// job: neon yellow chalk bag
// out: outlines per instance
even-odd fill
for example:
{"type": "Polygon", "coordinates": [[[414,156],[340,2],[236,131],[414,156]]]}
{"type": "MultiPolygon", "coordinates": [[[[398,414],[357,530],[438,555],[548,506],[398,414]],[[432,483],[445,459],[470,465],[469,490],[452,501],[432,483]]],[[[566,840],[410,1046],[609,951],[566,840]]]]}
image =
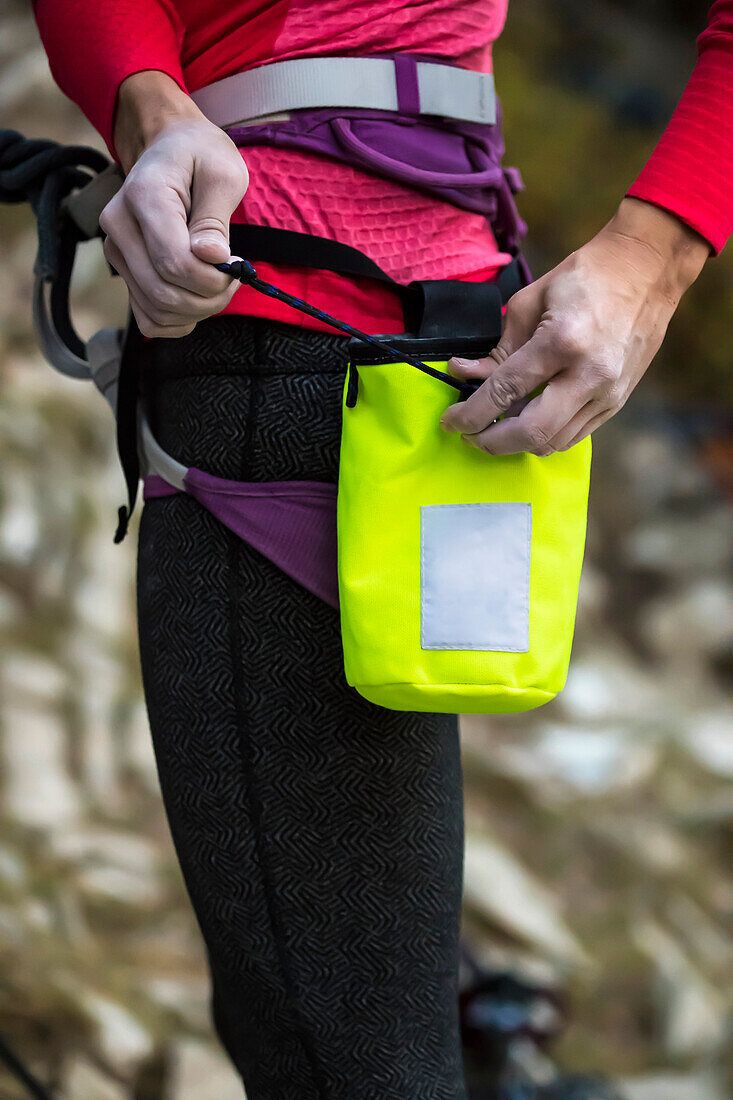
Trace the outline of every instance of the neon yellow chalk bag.
{"type": "MultiPolygon", "coordinates": [[[[410,364],[398,362],[353,363],[345,385],[337,512],[340,610],[346,681],[371,702],[391,709],[456,713],[496,713],[528,710],[552,700],[563,687],[569,664],[585,538],[591,451],[590,438],[565,451],[541,458],[527,453],[495,457],[464,444],[457,433],[446,433],[438,426],[441,414],[457,397],[444,383],[420,373],[410,364]],[[358,396],[352,408],[346,399],[358,378],[358,396]]],[[[432,360],[428,363],[445,371],[447,362],[432,360]]]]}

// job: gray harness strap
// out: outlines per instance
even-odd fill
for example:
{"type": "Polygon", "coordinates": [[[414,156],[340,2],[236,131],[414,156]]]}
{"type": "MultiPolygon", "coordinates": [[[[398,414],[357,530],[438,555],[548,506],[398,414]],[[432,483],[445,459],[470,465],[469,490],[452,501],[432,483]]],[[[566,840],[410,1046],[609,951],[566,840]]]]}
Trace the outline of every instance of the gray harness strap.
{"type": "Polygon", "coordinates": [[[452,65],[416,61],[407,54],[394,59],[373,57],[315,57],[276,62],[230,76],[191,93],[191,97],[207,118],[223,128],[292,110],[330,107],[374,109],[492,124],[497,120],[493,74],[475,72],[452,65]]]}
{"type": "MultiPolygon", "coordinates": [[[[122,331],[106,327],[94,334],[87,343],[86,348],[90,375],[95,385],[114,413],[116,412],[117,392],[120,364],[122,331]]],[[[179,490],[185,491],[184,479],[188,468],[168,454],[155,439],[142,411],[138,415],[138,439],[140,452],[142,476],[156,474],[179,490]]]]}

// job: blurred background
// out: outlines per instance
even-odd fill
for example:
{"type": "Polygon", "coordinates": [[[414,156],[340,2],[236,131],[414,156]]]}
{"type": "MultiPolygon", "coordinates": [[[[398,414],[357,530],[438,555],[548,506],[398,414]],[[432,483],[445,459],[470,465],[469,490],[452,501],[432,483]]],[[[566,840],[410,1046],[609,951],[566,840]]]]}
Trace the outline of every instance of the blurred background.
{"type": "MultiPolygon", "coordinates": [[[[589,533],[575,649],[567,688],[557,701],[528,716],[465,719],[463,726],[467,824],[465,937],[484,962],[564,990],[570,998],[571,1022],[551,1054],[556,1063],[576,1071],[600,1071],[620,1081],[628,1100],[721,1100],[730,1095],[733,883],[733,724],[730,703],[733,438],[731,434],[733,249],[711,261],[684,300],[652,369],[623,412],[596,435],[589,533]]],[[[31,331],[30,296],[36,230],[28,207],[0,207],[0,355],[2,362],[0,609],[3,650],[0,807],[0,1031],[67,1100],[231,1100],[242,1095],[210,1031],[204,956],[163,817],[141,692],[134,622],[134,537],[115,547],[111,539],[123,493],[108,410],[92,387],[61,378],[42,362],[31,331]]],[[[508,164],[520,166],[526,185],[519,207],[531,227],[526,250],[536,274],[558,262],[604,224],[648,156],[692,69],[708,3],[653,0],[511,0],[508,25],[495,50],[495,71],[504,109],[508,164]]],[[[31,136],[102,146],[84,117],[54,88],[27,3],[6,0],[0,11],[0,107],[3,123],[31,136]]],[[[124,318],[123,289],[108,277],[98,242],[81,248],[73,299],[83,334],[124,318]]],[[[0,1097],[25,1096],[0,1067],[0,1097]]]]}

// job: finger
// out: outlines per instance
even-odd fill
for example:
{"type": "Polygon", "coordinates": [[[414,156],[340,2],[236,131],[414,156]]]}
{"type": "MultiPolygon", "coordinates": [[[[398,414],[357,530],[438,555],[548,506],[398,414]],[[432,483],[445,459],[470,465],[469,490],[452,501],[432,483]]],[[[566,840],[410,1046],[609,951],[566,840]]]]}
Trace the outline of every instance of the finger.
{"type": "Polygon", "coordinates": [[[530,339],[541,317],[543,299],[541,281],[539,280],[513,295],[506,307],[503,318],[503,331],[499,342],[486,358],[477,360],[458,357],[452,357],[448,364],[448,371],[456,377],[466,380],[481,378],[485,379],[515,351],[530,339]]]}
{"type": "Polygon", "coordinates": [[[582,407],[558,433],[551,441],[550,447],[555,451],[563,451],[569,449],[573,441],[585,428],[589,422],[606,411],[609,408],[597,399],[590,399],[582,407]]]}
{"type": "Polygon", "coordinates": [[[579,432],[569,441],[564,449],[568,449],[577,444],[583,440],[614,415],[614,409],[606,409],[602,412],[597,414],[585,423],[579,432]]]}
{"type": "Polygon", "coordinates": [[[133,294],[139,301],[144,301],[146,296],[132,273],[121,250],[109,235],[104,241],[103,250],[107,261],[125,283],[132,298],[133,294]]]}
{"type": "MultiPolygon", "coordinates": [[[[498,368],[499,363],[493,356],[493,351],[486,359],[476,360],[453,358],[448,364],[448,372],[454,376],[463,380],[470,381],[485,379],[498,368]]],[[[508,408],[504,416],[509,417],[518,415],[527,404],[534,393],[532,392],[525,397],[519,399],[508,408]]]]}
{"type": "Polygon", "coordinates": [[[586,403],[577,379],[565,375],[547,385],[541,394],[531,400],[518,416],[502,420],[478,433],[463,435],[464,442],[493,455],[527,452],[539,455],[549,455],[555,448],[554,439],[579,412],[586,403]]]}
{"type": "Polygon", "coordinates": [[[183,336],[194,330],[195,322],[186,321],[182,322],[180,318],[173,320],[162,320],[151,315],[147,298],[140,289],[131,273],[122,253],[109,236],[104,243],[105,256],[125,282],[127,286],[131,307],[143,335],[147,337],[164,336],[183,336]]]}
{"type": "Polygon", "coordinates": [[[130,305],[142,335],[151,338],[177,338],[191,333],[196,326],[196,321],[182,324],[161,324],[152,318],[147,310],[145,301],[139,298],[130,290],[130,305]]]}
{"type": "Polygon", "coordinates": [[[233,156],[214,161],[208,160],[195,163],[191,192],[191,207],[188,220],[188,230],[191,248],[196,257],[209,263],[225,263],[229,256],[229,223],[233,212],[242,200],[248,186],[248,175],[245,163],[237,152],[233,150],[233,156]]]}
{"type": "Polygon", "coordinates": [[[478,390],[466,400],[450,406],[443,415],[440,426],[449,431],[457,431],[463,434],[473,434],[483,431],[499,417],[513,409],[516,404],[554,376],[562,366],[553,356],[546,335],[537,331],[530,339],[495,370],[491,371],[478,390]]]}
{"type": "Polygon", "coordinates": [[[202,296],[164,282],[153,268],[139,228],[129,213],[125,211],[115,226],[116,236],[107,238],[105,245],[105,255],[141,302],[145,300],[147,313],[158,323],[187,323],[191,320],[200,320],[224,309],[235,292],[237,285],[235,281],[226,276],[222,276],[226,286],[216,295],[202,296]],[[123,248],[117,243],[121,238],[124,243],[123,248]]]}
{"type": "Polygon", "coordinates": [[[447,364],[447,371],[453,376],[462,380],[485,379],[498,366],[497,361],[490,353],[489,357],[480,360],[457,357],[452,357],[447,364]]]}
{"type": "MultiPolygon", "coordinates": [[[[225,292],[231,283],[231,278],[214,267],[206,259],[196,255],[192,249],[185,209],[177,193],[171,188],[162,193],[153,195],[143,204],[137,203],[131,210],[138,224],[144,245],[144,252],[156,277],[163,282],[190,294],[205,297],[214,297],[225,292]]],[[[228,248],[224,260],[228,256],[228,248]]]]}
{"type": "Polygon", "coordinates": [[[109,232],[125,254],[139,284],[152,296],[156,287],[161,284],[179,288],[190,294],[215,298],[229,286],[230,278],[195,255],[190,247],[186,210],[178,191],[158,178],[142,174],[125,182],[121,203],[114,213],[109,232]]]}

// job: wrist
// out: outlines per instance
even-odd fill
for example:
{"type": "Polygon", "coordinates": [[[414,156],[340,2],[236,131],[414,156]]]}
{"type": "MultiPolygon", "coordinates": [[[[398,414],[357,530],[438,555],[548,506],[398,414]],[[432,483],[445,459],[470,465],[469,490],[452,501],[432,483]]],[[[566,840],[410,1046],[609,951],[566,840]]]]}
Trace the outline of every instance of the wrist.
{"type": "Polygon", "coordinates": [[[163,72],[155,70],[146,70],[127,77],[121,84],[118,90],[113,132],[113,144],[126,174],[144,151],[170,126],[181,121],[202,120],[204,117],[188,95],[179,86],[173,78],[163,72]]]}
{"type": "Polygon", "coordinates": [[[627,243],[638,255],[639,265],[664,296],[676,303],[698,276],[711,252],[711,244],[673,213],[640,199],[626,197],[622,201],[616,213],[604,230],[627,243]]]}

